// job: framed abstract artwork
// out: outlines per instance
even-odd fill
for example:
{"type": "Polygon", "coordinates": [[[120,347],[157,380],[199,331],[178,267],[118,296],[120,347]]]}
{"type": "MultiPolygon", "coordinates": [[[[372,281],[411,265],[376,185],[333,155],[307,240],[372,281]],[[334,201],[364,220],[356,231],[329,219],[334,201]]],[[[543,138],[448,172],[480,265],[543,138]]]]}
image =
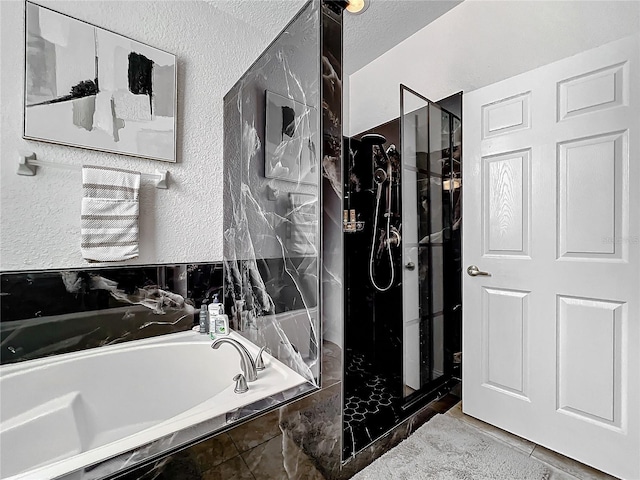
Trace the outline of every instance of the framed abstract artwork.
{"type": "Polygon", "coordinates": [[[318,185],[318,163],[319,143],[317,109],[280,95],[266,91],[265,154],[265,177],[306,184],[318,185]]]}
{"type": "Polygon", "coordinates": [[[132,156],[172,162],[176,162],[176,56],[30,2],[26,2],[25,53],[24,138],[132,156]]]}

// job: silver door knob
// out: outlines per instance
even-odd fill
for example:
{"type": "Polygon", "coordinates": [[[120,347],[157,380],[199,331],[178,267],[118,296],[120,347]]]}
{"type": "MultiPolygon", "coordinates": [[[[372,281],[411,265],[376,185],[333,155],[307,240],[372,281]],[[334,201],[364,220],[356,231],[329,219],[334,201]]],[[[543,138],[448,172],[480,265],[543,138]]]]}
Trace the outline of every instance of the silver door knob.
{"type": "Polygon", "coordinates": [[[415,269],[415,264],[412,262],[408,262],[405,266],[405,268],[411,271],[415,269]]]}
{"type": "Polygon", "coordinates": [[[467,268],[467,274],[473,277],[478,276],[491,276],[490,272],[480,271],[477,266],[473,265],[472,265],[467,268]]]}

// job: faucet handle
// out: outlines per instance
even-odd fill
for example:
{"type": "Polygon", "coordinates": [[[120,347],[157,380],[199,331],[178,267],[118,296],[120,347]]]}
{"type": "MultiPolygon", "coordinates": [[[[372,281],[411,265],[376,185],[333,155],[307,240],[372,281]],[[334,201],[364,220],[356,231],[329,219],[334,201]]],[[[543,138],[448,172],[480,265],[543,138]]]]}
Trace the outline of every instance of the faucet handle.
{"type": "Polygon", "coordinates": [[[249,389],[244,375],[240,373],[233,377],[233,379],[236,383],[234,390],[235,393],[239,394],[247,392],[249,389]]]}
{"type": "Polygon", "coordinates": [[[262,357],[262,353],[265,351],[266,347],[267,346],[263,346],[257,355],[255,363],[257,372],[258,371],[262,371],[266,368],[262,357]]]}

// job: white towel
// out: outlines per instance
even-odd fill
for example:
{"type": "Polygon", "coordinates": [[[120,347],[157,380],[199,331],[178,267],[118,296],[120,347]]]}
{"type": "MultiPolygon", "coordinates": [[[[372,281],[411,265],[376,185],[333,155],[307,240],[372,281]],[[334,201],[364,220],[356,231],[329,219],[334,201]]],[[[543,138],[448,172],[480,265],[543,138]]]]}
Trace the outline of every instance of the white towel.
{"type": "Polygon", "coordinates": [[[105,262],[127,260],[138,256],[138,232],[140,173],[132,171],[106,167],[83,166],[83,195],[81,213],[81,249],[83,258],[90,261],[105,262]]]}
{"type": "Polygon", "coordinates": [[[317,199],[314,195],[289,193],[290,210],[288,214],[289,224],[288,234],[289,242],[289,252],[295,254],[303,256],[317,255],[316,242],[317,223],[316,210],[317,199]]]}

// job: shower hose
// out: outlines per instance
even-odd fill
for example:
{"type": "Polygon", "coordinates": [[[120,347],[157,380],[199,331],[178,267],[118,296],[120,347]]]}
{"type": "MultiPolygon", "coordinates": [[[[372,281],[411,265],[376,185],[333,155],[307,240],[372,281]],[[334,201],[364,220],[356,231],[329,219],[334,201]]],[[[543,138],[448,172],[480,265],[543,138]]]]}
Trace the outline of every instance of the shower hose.
{"type": "Polygon", "coordinates": [[[376,282],[374,272],[374,253],[376,241],[376,236],[378,228],[378,223],[379,209],[383,185],[384,182],[379,182],[377,188],[376,204],[371,246],[370,251],[369,274],[372,285],[377,291],[382,292],[388,291],[393,286],[395,274],[391,249],[390,234],[390,227],[391,217],[390,212],[387,212],[386,217],[387,221],[386,226],[386,245],[389,259],[390,269],[390,279],[388,285],[383,287],[379,286],[376,282]]]}

